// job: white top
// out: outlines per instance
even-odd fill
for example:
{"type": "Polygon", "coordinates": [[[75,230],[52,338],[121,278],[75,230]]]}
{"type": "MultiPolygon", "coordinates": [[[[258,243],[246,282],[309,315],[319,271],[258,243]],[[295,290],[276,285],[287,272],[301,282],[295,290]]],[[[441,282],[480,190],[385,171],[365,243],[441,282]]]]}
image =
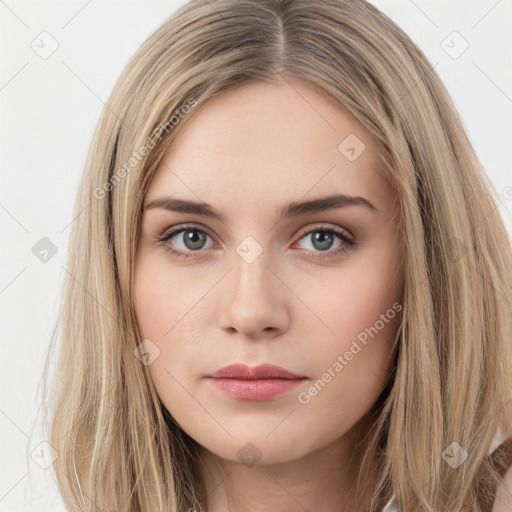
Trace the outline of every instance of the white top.
{"type": "MultiPolygon", "coordinates": [[[[397,498],[394,494],[381,512],[401,512],[398,506],[397,498]]],[[[505,441],[506,437],[502,435],[498,432],[495,436],[489,449],[487,453],[489,454],[493,453],[496,448],[501,445],[501,443],[505,441]]]]}

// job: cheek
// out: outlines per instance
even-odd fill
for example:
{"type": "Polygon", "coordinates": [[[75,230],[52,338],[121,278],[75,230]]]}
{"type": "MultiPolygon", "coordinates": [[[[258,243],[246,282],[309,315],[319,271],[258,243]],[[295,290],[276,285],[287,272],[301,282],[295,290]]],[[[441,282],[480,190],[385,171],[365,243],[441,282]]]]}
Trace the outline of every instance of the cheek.
{"type": "MultiPolygon", "coordinates": [[[[322,337],[322,341],[312,345],[309,358],[314,369],[311,385],[298,398],[304,413],[312,419],[322,415],[327,431],[326,435],[334,438],[344,430],[350,428],[369,411],[384,388],[390,373],[392,351],[400,318],[401,304],[396,300],[399,296],[392,296],[387,287],[372,281],[373,285],[365,285],[354,277],[358,286],[347,286],[343,293],[336,292],[330,297],[324,295],[322,299],[324,306],[329,304],[329,309],[317,309],[325,315],[321,317],[334,333],[322,337]]],[[[312,330],[308,337],[315,340],[312,330]]]]}
{"type": "Polygon", "coordinates": [[[201,353],[204,336],[201,335],[201,313],[204,309],[201,305],[201,299],[213,285],[204,280],[200,283],[192,283],[185,273],[171,272],[162,259],[142,255],[137,261],[134,277],[134,308],[142,342],[147,339],[151,341],[150,346],[156,355],[148,367],[151,376],[160,396],[166,401],[166,397],[179,395],[181,389],[179,383],[187,384],[204,373],[204,369],[199,366],[202,361],[201,353]]]}
{"type": "MultiPolygon", "coordinates": [[[[360,399],[366,394],[374,398],[387,380],[391,361],[391,355],[396,333],[400,323],[402,306],[400,302],[403,283],[403,277],[397,264],[395,248],[390,246],[384,250],[376,245],[374,250],[367,253],[359,258],[355,256],[349,265],[339,269],[335,277],[324,281],[314,294],[310,286],[308,293],[309,305],[322,321],[323,325],[313,321],[316,330],[321,329],[323,342],[315,344],[312,355],[317,373],[316,377],[324,381],[330,378],[326,371],[337,376],[330,381],[338,383],[331,386],[332,392],[345,400],[360,399]]],[[[312,325],[309,332],[308,338],[315,339],[312,325]]]]}
{"type": "Polygon", "coordinates": [[[198,282],[191,285],[190,280],[186,278],[186,273],[177,272],[166,265],[165,258],[152,257],[143,253],[139,258],[135,269],[134,282],[134,305],[137,319],[141,334],[146,338],[154,338],[164,341],[171,336],[174,328],[177,324],[187,320],[186,315],[205,292],[198,282]]]}
{"type": "Polygon", "coordinates": [[[151,263],[151,259],[145,252],[139,249],[136,262],[133,281],[133,287],[134,307],[140,331],[144,337],[149,337],[146,331],[146,326],[151,325],[158,316],[158,312],[155,308],[162,300],[162,296],[163,288],[161,284],[161,276],[159,266],[151,263]]]}
{"type": "MultiPolygon", "coordinates": [[[[330,331],[333,339],[346,340],[354,338],[371,327],[384,315],[392,317],[384,319],[387,326],[396,315],[395,307],[389,316],[385,314],[396,302],[400,301],[403,287],[403,276],[391,247],[386,250],[379,250],[375,246],[375,250],[367,251],[360,256],[356,254],[346,265],[341,266],[323,279],[321,286],[317,286],[315,294],[311,281],[304,284],[304,292],[308,298],[308,304],[315,313],[321,318],[328,329],[324,329],[325,334],[330,331]]],[[[379,330],[392,330],[379,324],[379,330]]]]}

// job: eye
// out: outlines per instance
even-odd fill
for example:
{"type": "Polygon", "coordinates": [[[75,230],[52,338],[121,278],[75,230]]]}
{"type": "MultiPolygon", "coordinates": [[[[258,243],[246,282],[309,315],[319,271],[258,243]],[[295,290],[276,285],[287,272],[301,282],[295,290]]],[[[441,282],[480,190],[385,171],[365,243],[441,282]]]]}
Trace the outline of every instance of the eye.
{"type": "Polygon", "coordinates": [[[316,228],[308,231],[301,236],[300,240],[305,239],[311,241],[311,245],[314,253],[318,253],[313,257],[318,257],[323,258],[336,256],[346,252],[356,247],[356,243],[355,239],[348,235],[348,233],[341,229],[324,226],[317,226],[316,228]],[[337,237],[341,242],[334,250],[330,250],[334,243],[337,237]],[[321,253],[327,253],[325,255],[321,253]]]}
{"type": "Polygon", "coordinates": [[[165,245],[165,250],[179,258],[188,258],[192,256],[194,252],[197,252],[205,247],[205,242],[206,238],[210,238],[206,232],[193,226],[187,226],[172,231],[168,233],[162,238],[161,237],[160,242],[164,243],[176,237],[183,248],[174,249],[171,245],[165,245]],[[182,234],[182,236],[177,236],[182,234]]]}
{"type": "MultiPolygon", "coordinates": [[[[341,229],[324,226],[320,226],[306,232],[300,237],[300,240],[309,238],[312,248],[309,252],[318,253],[315,257],[323,258],[335,256],[355,248],[357,244],[355,240],[348,233],[341,229]],[[336,238],[340,241],[339,245],[334,250],[330,250],[334,243],[336,238]]],[[[206,244],[207,239],[211,238],[205,231],[193,226],[185,226],[169,232],[158,240],[164,245],[165,250],[177,258],[189,258],[194,256],[194,253],[199,252],[203,249],[208,248],[206,244]],[[166,244],[174,238],[177,238],[177,243],[166,244]]]]}

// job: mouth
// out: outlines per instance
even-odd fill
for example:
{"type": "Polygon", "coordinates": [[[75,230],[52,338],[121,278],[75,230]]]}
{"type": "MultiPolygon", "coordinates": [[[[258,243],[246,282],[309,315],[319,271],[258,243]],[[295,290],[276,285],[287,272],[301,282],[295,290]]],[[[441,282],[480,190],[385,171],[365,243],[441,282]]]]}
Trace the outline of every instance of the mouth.
{"type": "Polygon", "coordinates": [[[305,380],[309,380],[305,377],[295,378],[252,378],[248,379],[234,378],[218,378],[208,377],[214,387],[228,395],[241,400],[252,401],[263,401],[271,399],[291,391],[300,385],[305,380]]]}
{"type": "Polygon", "coordinates": [[[235,363],[224,367],[211,374],[206,376],[215,388],[232,397],[242,400],[262,401],[271,399],[291,391],[301,384],[304,380],[308,380],[308,378],[276,365],[268,363],[261,364],[255,367],[251,367],[243,363],[235,363]]]}
{"type": "Polygon", "coordinates": [[[267,379],[278,379],[295,380],[305,378],[303,375],[299,375],[279,366],[268,363],[261,364],[255,367],[251,367],[243,363],[235,363],[224,367],[209,375],[207,377],[218,378],[227,378],[248,380],[267,379]]]}

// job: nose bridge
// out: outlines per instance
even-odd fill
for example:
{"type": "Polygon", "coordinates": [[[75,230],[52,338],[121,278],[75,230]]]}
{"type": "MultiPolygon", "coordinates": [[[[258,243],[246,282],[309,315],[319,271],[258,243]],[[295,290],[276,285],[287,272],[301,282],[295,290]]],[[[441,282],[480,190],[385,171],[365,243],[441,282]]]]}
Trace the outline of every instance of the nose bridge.
{"type": "Polygon", "coordinates": [[[244,300],[252,296],[252,302],[255,303],[260,299],[268,300],[267,294],[273,287],[270,281],[275,278],[268,268],[269,264],[269,251],[265,249],[251,237],[247,237],[251,240],[243,240],[236,249],[236,253],[233,258],[233,269],[231,277],[231,286],[233,286],[234,296],[244,300]]]}
{"type": "Polygon", "coordinates": [[[284,327],[288,317],[284,298],[279,290],[279,281],[270,269],[272,264],[270,254],[265,248],[254,239],[247,238],[239,244],[232,259],[232,267],[223,286],[222,310],[219,316],[223,328],[233,328],[244,333],[249,336],[254,336],[260,331],[271,327],[280,330],[284,327]]]}

